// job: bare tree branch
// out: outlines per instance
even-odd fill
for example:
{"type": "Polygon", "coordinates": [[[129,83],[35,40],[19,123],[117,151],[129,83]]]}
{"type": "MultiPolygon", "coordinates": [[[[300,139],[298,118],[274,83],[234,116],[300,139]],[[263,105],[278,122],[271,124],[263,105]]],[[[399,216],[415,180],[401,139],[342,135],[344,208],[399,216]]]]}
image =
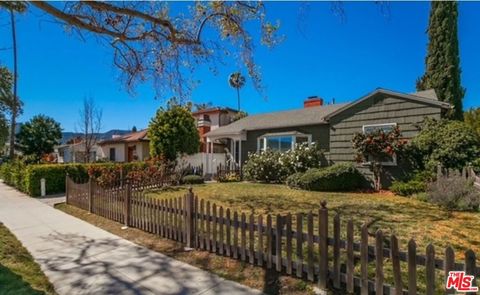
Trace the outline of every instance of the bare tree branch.
{"type": "Polygon", "coordinates": [[[232,59],[247,70],[254,86],[261,92],[262,87],[261,76],[253,56],[253,38],[247,28],[247,23],[256,22],[260,27],[262,45],[273,46],[280,41],[275,37],[278,27],[267,21],[263,3],[241,1],[197,2],[191,7],[184,7],[183,13],[172,15],[165,2],[101,2],[93,1],[65,2],[61,4],[35,0],[31,4],[64,23],[83,38],[82,32],[89,32],[96,36],[102,37],[102,41],[113,49],[113,63],[119,70],[123,81],[128,90],[132,92],[136,84],[151,80],[156,87],[157,93],[162,90],[181,99],[186,98],[197,81],[189,77],[200,64],[210,64],[212,71],[216,71],[214,65],[225,57],[232,59]],[[209,34],[204,34],[208,26],[209,34]]]}

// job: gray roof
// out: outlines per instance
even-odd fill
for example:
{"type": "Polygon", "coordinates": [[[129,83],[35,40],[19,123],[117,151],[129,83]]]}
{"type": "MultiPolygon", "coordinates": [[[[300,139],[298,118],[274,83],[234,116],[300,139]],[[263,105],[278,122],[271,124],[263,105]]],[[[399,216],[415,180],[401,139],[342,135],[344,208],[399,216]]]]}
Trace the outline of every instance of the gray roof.
{"type": "Polygon", "coordinates": [[[347,103],[340,103],[338,104],[334,104],[310,107],[299,109],[284,111],[261,114],[248,116],[230,124],[211,131],[206,134],[206,136],[215,136],[239,134],[243,131],[289,127],[321,124],[326,123],[324,117],[333,112],[347,105],[347,103]]]}
{"type": "Polygon", "coordinates": [[[430,89],[409,94],[378,88],[372,92],[350,103],[343,103],[311,107],[300,109],[262,114],[249,116],[227,125],[211,131],[204,135],[212,137],[241,134],[244,131],[278,128],[311,125],[322,124],[327,123],[330,118],[359,103],[375,95],[393,96],[409,100],[413,100],[443,108],[450,108],[451,106],[447,103],[439,101],[434,90],[430,89]]]}

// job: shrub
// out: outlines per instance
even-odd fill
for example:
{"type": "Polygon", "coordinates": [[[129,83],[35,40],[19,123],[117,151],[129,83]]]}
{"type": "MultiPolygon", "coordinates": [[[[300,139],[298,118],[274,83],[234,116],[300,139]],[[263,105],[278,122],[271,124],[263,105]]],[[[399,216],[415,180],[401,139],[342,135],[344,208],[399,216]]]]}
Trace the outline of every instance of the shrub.
{"type": "Polygon", "coordinates": [[[66,173],[77,182],[87,182],[89,175],[98,181],[103,184],[110,184],[120,179],[120,176],[127,177],[130,172],[136,169],[143,171],[147,164],[142,162],[128,163],[123,164],[118,163],[86,164],[46,164],[26,165],[21,159],[1,164],[0,172],[1,176],[5,183],[18,189],[34,197],[40,196],[40,182],[43,177],[46,181],[46,194],[53,194],[65,192],[65,183],[66,173]]]}
{"type": "Polygon", "coordinates": [[[239,182],[241,179],[239,174],[235,172],[228,172],[223,175],[219,176],[217,180],[220,182],[239,182]]]}
{"type": "Polygon", "coordinates": [[[319,191],[346,191],[358,189],[363,186],[365,180],[362,174],[350,163],[339,163],[325,168],[315,169],[311,169],[307,171],[300,176],[298,175],[292,176],[289,181],[293,184],[296,183],[296,186],[291,186],[294,187],[308,190],[319,191]]]}
{"type": "Polygon", "coordinates": [[[197,175],[193,174],[195,175],[187,175],[182,178],[182,183],[185,184],[200,184],[204,183],[204,180],[202,176],[197,175]]]}
{"type": "Polygon", "coordinates": [[[476,174],[479,174],[480,172],[480,158],[478,158],[472,161],[470,166],[471,166],[476,174]]]}
{"type": "Polygon", "coordinates": [[[260,153],[250,153],[248,160],[244,166],[243,169],[245,179],[249,180],[265,182],[282,182],[288,175],[288,173],[280,160],[282,153],[275,151],[268,150],[260,153]]]}
{"type": "Polygon", "coordinates": [[[5,183],[8,185],[15,187],[21,191],[25,191],[25,169],[26,165],[24,161],[20,160],[13,160],[15,161],[10,161],[3,164],[2,165],[0,170],[1,176],[5,183]]]}
{"type": "Polygon", "coordinates": [[[286,181],[286,185],[292,188],[300,188],[299,185],[301,177],[306,173],[302,172],[297,172],[287,177],[286,181]]]}
{"type": "Polygon", "coordinates": [[[390,190],[396,194],[402,196],[410,196],[421,192],[425,192],[427,188],[427,184],[435,179],[435,174],[427,170],[423,171],[418,171],[413,174],[413,176],[402,181],[394,181],[390,187],[390,190]]]}
{"type": "Polygon", "coordinates": [[[281,163],[283,164],[288,175],[291,175],[298,172],[304,172],[312,168],[317,168],[321,167],[324,160],[324,155],[316,143],[309,144],[307,143],[303,143],[301,144],[297,144],[293,150],[288,150],[287,152],[283,153],[280,159],[281,163]]]}
{"type": "Polygon", "coordinates": [[[474,161],[480,157],[480,140],[472,129],[463,122],[443,120],[438,121],[430,119],[426,119],[419,134],[413,138],[411,143],[419,153],[423,159],[423,163],[427,169],[434,171],[439,163],[446,168],[461,169],[474,161]]]}
{"type": "Polygon", "coordinates": [[[46,164],[48,165],[29,165],[26,169],[25,192],[31,196],[40,196],[41,193],[40,188],[40,182],[43,177],[46,181],[46,193],[49,194],[61,193],[65,191],[65,186],[66,170],[67,172],[70,165],[46,164]]]}
{"type": "Polygon", "coordinates": [[[244,177],[248,180],[276,183],[284,182],[288,176],[298,172],[304,172],[311,168],[316,168],[321,167],[325,156],[315,143],[311,144],[305,143],[295,145],[295,149],[283,153],[276,151],[269,150],[259,153],[249,153],[249,159],[243,168],[244,177]]]}
{"type": "Polygon", "coordinates": [[[465,211],[478,210],[480,205],[480,194],[473,185],[473,180],[462,177],[459,173],[455,173],[447,177],[442,177],[436,181],[429,184],[427,192],[427,200],[442,207],[450,213],[452,211],[465,211]]]}
{"type": "Polygon", "coordinates": [[[390,187],[390,190],[396,194],[402,196],[410,196],[417,193],[426,191],[427,184],[424,182],[419,181],[415,180],[411,180],[406,182],[402,181],[394,181],[390,187]]]}

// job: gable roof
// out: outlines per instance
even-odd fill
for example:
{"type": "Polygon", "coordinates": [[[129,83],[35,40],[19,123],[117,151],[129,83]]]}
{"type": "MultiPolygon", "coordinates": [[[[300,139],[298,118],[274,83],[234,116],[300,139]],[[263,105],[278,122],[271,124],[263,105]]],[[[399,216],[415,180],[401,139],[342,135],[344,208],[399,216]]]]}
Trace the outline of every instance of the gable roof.
{"type": "Polygon", "coordinates": [[[126,143],[131,142],[144,141],[148,140],[147,135],[147,129],[143,129],[143,130],[137,132],[133,132],[125,135],[101,141],[97,144],[101,145],[105,144],[126,143]]]}
{"type": "Polygon", "coordinates": [[[225,126],[213,130],[205,134],[207,136],[219,136],[224,135],[239,134],[246,131],[265,129],[310,125],[323,124],[327,122],[324,119],[327,115],[345,106],[345,102],[338,104],[332,104],[285,111],[275,112],[248,116],[225,126]]]}
{"type": "Polygon", "coordinates": [[[350,103],[333,104],[286,111],[267,113],[263,114],[248,116],[225,126],[212,130],[204,135],[208,137],[215,137],[240,134],[247,131],[278,128],[311,125],[323,124],[327,123],[330,118],[370,98],[374,96],[381,95],[385,97],[394,97],[418,102],[446,109],[451,108],[451,105],[445,102],[438,101],[435,91],[431,89],[410,94],[403,93],[380,88],[350,103]]]}
{"type": "Polygon", "coordinates": [[[445,102],[438,101],[435,91],[431,89],[410,94],[403,93],[380,88],[378,88],[372,92],[360,98],[329,114],[324,119],[328,120],[332,117],[370,98],[374,96],[381,95],[385,97],[394,97],[414,101],[427,104],[441,108],[447,109],[451,108],[451,105],[445,102]]]}

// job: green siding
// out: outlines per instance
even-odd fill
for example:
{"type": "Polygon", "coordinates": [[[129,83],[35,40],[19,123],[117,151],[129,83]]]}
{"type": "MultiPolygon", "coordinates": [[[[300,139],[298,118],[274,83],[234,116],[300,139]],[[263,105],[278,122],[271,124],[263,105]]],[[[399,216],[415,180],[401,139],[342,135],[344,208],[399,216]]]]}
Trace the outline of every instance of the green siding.
{"type": "MultiPolygon", "coordinates": [[[[320,144],[320,147],[325,151],[326,160],[330,163],[350,161],[354,161],[355,153],[352,147],[352,142],[353,135],[357,132],[362,132],[362,125],[391,123],[395,123],[399,126],[403,137],[409,139],[415,136],[418,132],[418,124],[422,122],[425,117],[441,118],[441,108],[417,101],[413,101],[391,97],[385,97],[381,94],[368,99],[330,118],[329,124],[324,124],[284,128],[256,130],[247,132],[247,140],[242,142],[242,158],[244,163],[248,158],[248,152],[257,152],[257,138],[267,133],[275,133],[295,131],[312,135],[312,140],[320,144]]],[[[386,167],[386,178],[383,185],[389,185],[392,179],[400,178],[409,169],[398,159],[399,165],[394,167],[386,167]]],[[[368,177],[371,177],[371,172],[365,167],[359,165],[359,169],[368,177]]]]}
{"type": "MultiPolygon", "coordinates": [[[[354,161],[355,152],[352,146],[352,142],[353,135],[357,132],[362,132],[362,125],[392,123],[396,123],[399,128],[404,138],[410,139],[418,133],[418,124],[422,122],[425,117],[431,117],[439,119],[441,116],[441,108],[419,102],[389,97],[377,96],[366,100],[335,116],[330,119],[331,130],[330,131],[330,149],[329,160],[333,162],[354,161]]],[[[391,181],[402,176],[408,171],[408,167],[399,158],[397,167],[385,167],[386,172],[386,176],[383,181],[385,185],[389,185],[391,181]]],[[[368,177],[372,176],[368,168],[359,166],[362,172],[368,177]]]]}
{"type": "Polygon", "coordinates": [[[389,97],[373,97],[360,103],[330,119],[331,128],[330,133],[330,160],[334,162],[337,161],[354,161],[354,152],[351,141],[355,132],[362,132],[362,125],[390,123],[395,123],[399,126],[403,137],[409,139],[415,136],[418,132],[418,124],[422,122],[425,117],[429,117],[440,118],[441,112],[440,108],[419,102],[389,97]]]}

